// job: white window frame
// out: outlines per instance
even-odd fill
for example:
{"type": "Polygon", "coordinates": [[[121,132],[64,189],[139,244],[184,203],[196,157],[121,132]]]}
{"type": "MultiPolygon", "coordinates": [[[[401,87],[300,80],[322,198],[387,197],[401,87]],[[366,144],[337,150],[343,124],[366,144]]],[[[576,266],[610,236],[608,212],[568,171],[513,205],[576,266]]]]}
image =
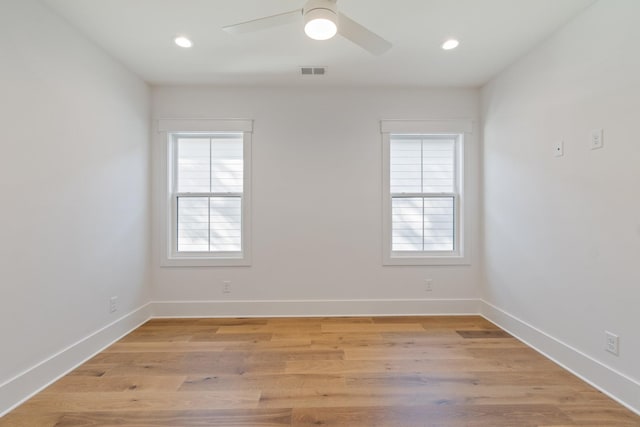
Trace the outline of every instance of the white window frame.
{"type": "Polygon", "coordinates": [[[470,216],[468,212],[468,202],[465,196],[465,180],[469,163],[466,154],[465,146],[471,139],[472,122],[468,120],[434,120],[430,121],[406,120],[381,120],[383,173],[382,193],[383,209],[382,213],[383,225],[383,265],[461,265],[470,264],[470,216]],[[455,191],[451,193],[406,193],[399,195],[392,195],[390,188],[390,143],[392,135],[405,136],[418,136],[426,138],[441,136],[455,137],[455,191]],[[392,201],[393,197],[454,197],[454,251],[392,251],[392,201]]]}
{"type": "MultiPolygon", "coordinates": [[[[238,119],[230,120],[204,119],[160,119],[158,129],[166,147],[162,150],[163,182],[163,221],[161,251],[161,266],[170,267],[251,266],[251,149],[253,124],[251,120],[238,119]],[[241,252],[177,252],[177,203],[179,196],[186,196],[176,191],[176,182],[177,140],[182,136],[195,137],[231,133],[241,133],[243,137],[243,190],[242,194],[230,193],[225,196],[241,197],[242,209],[242,229],[241,252]]],[[[203,195],[210,196],[209,192],[203,195]]],[[[198,194],[187,194],[193,196],[198,194]]]]}

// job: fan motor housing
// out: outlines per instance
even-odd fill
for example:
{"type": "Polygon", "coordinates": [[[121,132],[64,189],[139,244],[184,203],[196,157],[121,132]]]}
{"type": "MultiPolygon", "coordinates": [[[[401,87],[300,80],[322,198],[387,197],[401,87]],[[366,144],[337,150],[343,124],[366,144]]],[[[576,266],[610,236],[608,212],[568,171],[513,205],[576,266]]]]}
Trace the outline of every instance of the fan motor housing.
{"type": "Polygon", "coordinates": [[[319,9],[322,10],[326,10],[331,12],[335,15],[337,15],[337,4],[335,0],[308,0],[305,5],[303,9],[303,16],[305,16],[309,13],[319,9]]]}

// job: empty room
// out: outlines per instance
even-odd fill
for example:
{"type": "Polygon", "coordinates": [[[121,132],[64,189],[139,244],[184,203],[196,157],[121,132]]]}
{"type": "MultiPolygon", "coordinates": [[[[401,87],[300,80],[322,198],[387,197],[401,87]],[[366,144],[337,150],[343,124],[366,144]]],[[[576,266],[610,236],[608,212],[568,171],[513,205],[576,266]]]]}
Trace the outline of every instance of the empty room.
{"type": "Polygon", "coordinates": [[[528,426],[640,426],[640,139],[632,127],[640,121],[640,0],[0,0],[0,178],[2,201],[0,219],[0,427],[160,426],[335,427],[528,426]]]}

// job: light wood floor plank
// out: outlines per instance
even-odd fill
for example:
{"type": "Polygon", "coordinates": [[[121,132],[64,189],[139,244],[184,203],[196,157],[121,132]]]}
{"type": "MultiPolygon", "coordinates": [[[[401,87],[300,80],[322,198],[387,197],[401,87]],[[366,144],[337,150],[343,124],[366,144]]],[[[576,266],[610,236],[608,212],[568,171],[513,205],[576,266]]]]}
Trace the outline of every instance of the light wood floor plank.
{"type": "Polygon", "coordinates": [[[241,410],[201,410],[179,411],[144,411],[128,414],[124,422],[122,417],[112,412],[94,412],[68,413],[61,417],[55,427],[77,427],[81,426],[120,427],[124,426],[139,427],[145,426],[164,427],[196,427],[229,426],[280,427],[291,427],[291,410],[287,409],[268,410],[258,409],[243,409],[241,410]]]}
{"type": "Polygon", "coordinates": [[[571,420],[556,407],[552,405],[458,405],[452,406],[438,405],[426,406],[394,407],[351,407],[333,408],[329,411],[324,408],[312,408],[294,409],[292,426],[301,427],[308,427],[321,425],[336,427],[389,427],[393,426],[412,427],[438,426],[457,427],[537,427],[543,423],[551,423],[558,424],[567,423],[571,426],[571,420]]]}
{"type": "Polygon", "coordinates": [[[93,393],[79,392],[51,393],[42,393],[29,400],[28,405],[32,408],[40,408],[50,412],[82,412],[107,411],[124,413],[132,411],[151,410],[188,410],[256,408],[262,393],[258,390],[217,390],[202,392],[139,392],[135,393],[127,392],[97,392],[93,393]]]}

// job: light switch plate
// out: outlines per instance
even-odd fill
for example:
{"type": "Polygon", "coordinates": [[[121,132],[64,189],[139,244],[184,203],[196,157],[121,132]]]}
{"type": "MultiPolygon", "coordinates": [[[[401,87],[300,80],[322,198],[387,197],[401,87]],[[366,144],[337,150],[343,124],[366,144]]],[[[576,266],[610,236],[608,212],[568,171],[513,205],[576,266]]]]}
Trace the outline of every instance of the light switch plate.
{"type": "Polygon", "coordinates": [[[603,148],[603,129],[592,130],[591,137],[590,146],[592,150],[603,148]]]}
{"type": "Polygon", "coordinates": [[[561,140],[554,145],[553,150],[554,157],[560,157],[564,155],[564,141],[561,140]]]}

